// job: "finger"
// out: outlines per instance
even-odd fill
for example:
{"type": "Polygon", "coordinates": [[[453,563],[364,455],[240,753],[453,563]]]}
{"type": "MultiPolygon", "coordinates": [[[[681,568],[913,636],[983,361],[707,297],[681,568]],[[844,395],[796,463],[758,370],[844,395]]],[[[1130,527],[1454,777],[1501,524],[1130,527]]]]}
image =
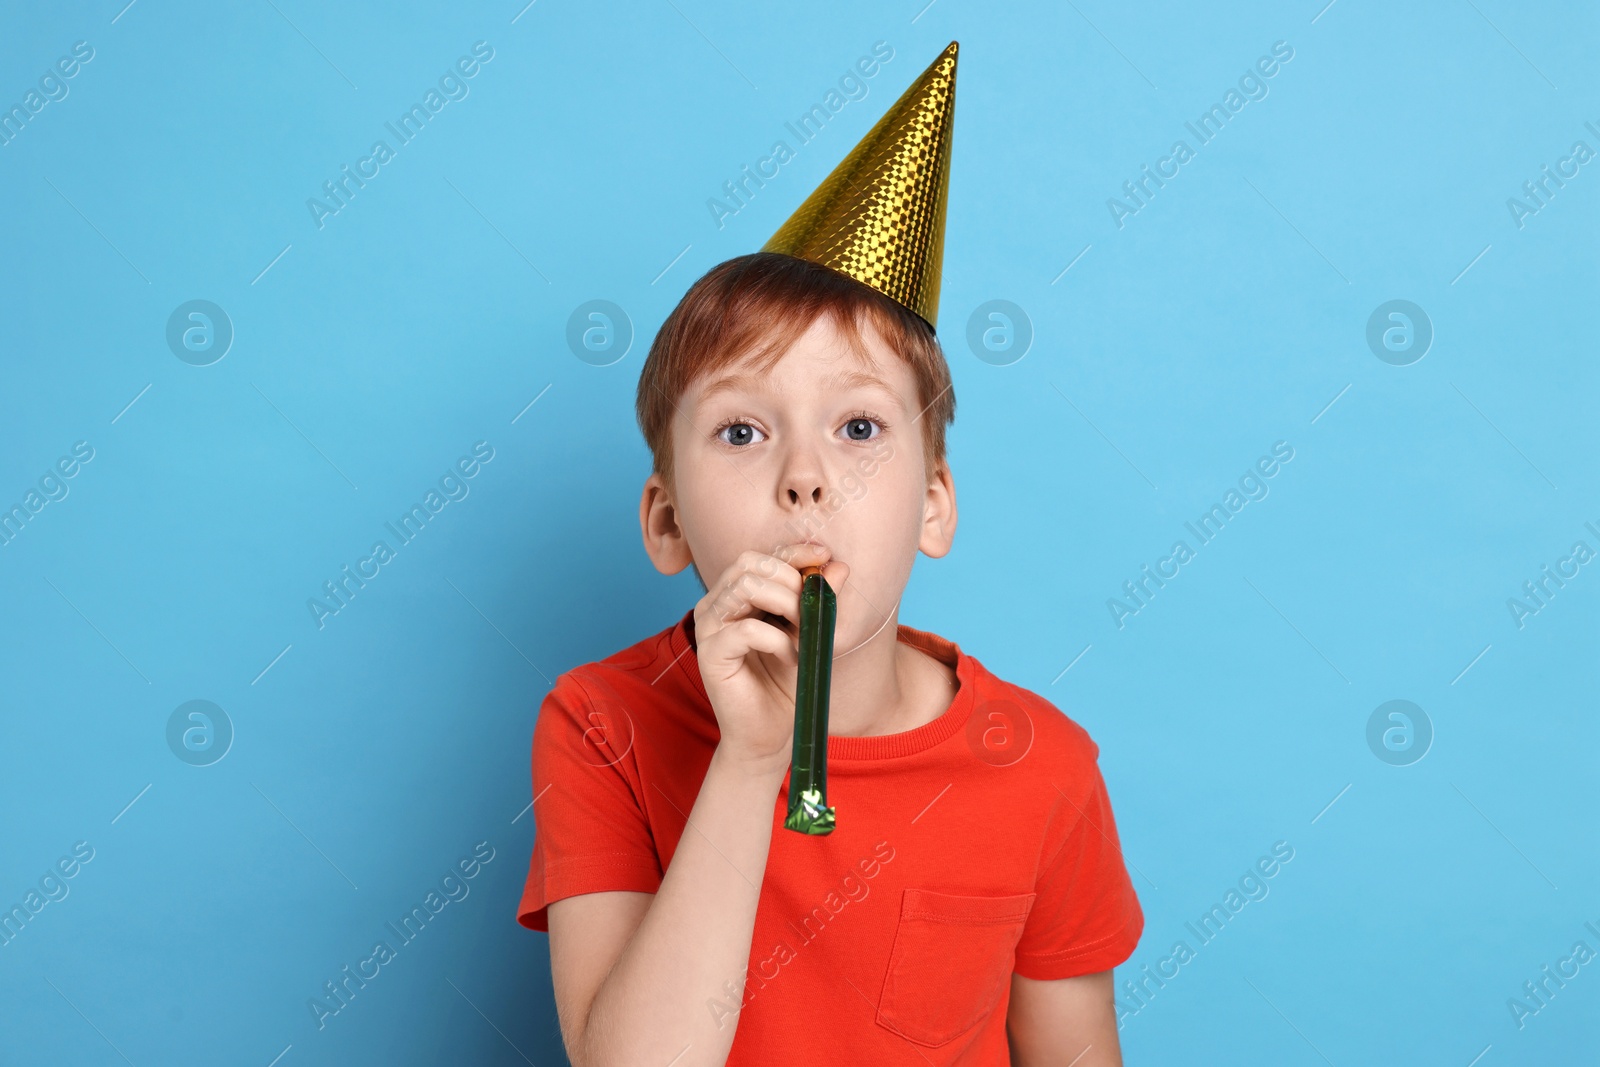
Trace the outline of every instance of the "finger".
{"type": "Polygon", "coordinates": [[[702,604],[728,622],[748,613],[750,594],[758,579],[776,581],[791,589],[797,598],[801,587],[801,578],[797,566],[821,563],[827,556],[827,550],[821,546],[797,543],[778,547],[772,555],[752,550],[743,551],[718,577],[702,600],[702,604]]]}
{"type": "Polygon", "coordinates": [[[823,566],[822,573],[830,588],[837,594],[848,580],[850,569],[848,564],[839,560],[832,560],[823,566]]]}
{"type": "Polygon", "coordinates": [[[729,623],[716,633],[717,639],[700,659],[702,663],[719,661],[730,666],[742,665],[745,658],[751,651],[766,652],[788,665],[798,667],[798,656],[787,635],[775,626],[756,618],[744,618],[729,623]]]}
{"type": "MultiPolygon", "coordinates": [[[[781,561],[755,553],[744,553],[731,564],[713,581],[695,608],[697,625],[713,622],[719,624],[733,621],[747,613],[749,590],[755,582],[765,577],[780,581],[784,580],[783,572],[793,570],[781,561]]],[[[799,584],[797,572],[794,576],[794,587],[798,592],[799,584]]],[[[709,633],[713,626],[707,625],[705,632],[709,633]]]]}
{"type": "Polygon", "coordinates": [[[781,624],[788,617],[797,615],[800,608],[800,577],[797,572],[789,575],[791,582],[781,577],[763,577],[759,574],[745,573],[728,582],[716,598],[707,595],[703,612],[696,617],[696,625],[706,622],[707,632],[747,617],[764,617],[770,614],[781,624]]]}
{"type": "Polygon", "coordinates": [[[798,573],[792,574],[793,584],[786,580],[764,578],[752,573],[746,573],[726,590],[722,598],[710,606],[716,625],[726,625],[747,617],[754,617],[778,626],[780,630],[788,628],[798,629],[800,590],[798,573]]]}

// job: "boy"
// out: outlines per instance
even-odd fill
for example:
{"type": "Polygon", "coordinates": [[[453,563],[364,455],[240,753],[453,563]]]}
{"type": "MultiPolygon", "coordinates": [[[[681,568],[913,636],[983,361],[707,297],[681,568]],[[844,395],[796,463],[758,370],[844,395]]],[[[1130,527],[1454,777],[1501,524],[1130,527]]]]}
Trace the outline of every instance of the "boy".
{"type": "Polygon", "coordinates": [[[943,434],[955,411],[948,370],[934,335],[957,50],[953,42],[761,252],[723,262],[696,282],[661,328],[641,374],[637,414],[655,459],[639,509],[646,552],[663,574],[693,566],[708,592],[675,626],[610,657],[565,672],[545,699],[534,730],[533,779],[537,836],[518,921],[548,934],[562,1039],[577,1067],[879,1063],[1120,1065],[1110,969],[1130,956],[1144,923],[1123,859],[1093,740],[1043,698],[997,678],[948,639],[898,623],[897,608],[917,551],[941,558],[954,538],[957,504],[943,434]],[[837,829],[819,837],[783,830],[792,742],[801,566],[819,565],[837,597],[827,756],[828,803],[837,809],[837,829]]]}

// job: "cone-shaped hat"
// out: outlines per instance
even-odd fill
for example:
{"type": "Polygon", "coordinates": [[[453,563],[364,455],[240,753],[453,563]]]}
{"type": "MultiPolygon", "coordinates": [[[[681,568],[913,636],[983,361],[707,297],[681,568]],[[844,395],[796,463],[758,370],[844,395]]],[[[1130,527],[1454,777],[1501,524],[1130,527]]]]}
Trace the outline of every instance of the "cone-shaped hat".
{"type": "Polygon", "coordinates": [[[826,266],[868,285],[916,313],[933,328],[937,321],[954,110],[958,43],[953,40],[762,248],[826,266]]]}

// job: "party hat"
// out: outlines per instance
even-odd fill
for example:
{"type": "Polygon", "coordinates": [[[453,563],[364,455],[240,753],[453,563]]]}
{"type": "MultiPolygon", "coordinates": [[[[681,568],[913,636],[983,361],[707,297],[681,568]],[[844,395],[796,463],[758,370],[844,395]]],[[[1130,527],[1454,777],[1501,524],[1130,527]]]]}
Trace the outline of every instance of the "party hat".
{"type": "Polygon", "coordinates": [[[934,328],[938,309],[954,113],[958,42],[952,41],[761,249],[781,253],[825,266],[863,283],[903,305],[934,328]]]}

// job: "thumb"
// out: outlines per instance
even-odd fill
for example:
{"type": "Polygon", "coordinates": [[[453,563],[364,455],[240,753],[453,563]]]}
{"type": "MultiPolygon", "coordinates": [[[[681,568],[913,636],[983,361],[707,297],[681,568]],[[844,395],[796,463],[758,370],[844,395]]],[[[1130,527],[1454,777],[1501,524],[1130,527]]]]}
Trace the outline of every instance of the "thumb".
{"type": "Polygon", "coordinates": [[[849,564],[839,560],[830,560],[822,569],[822,573],[830,588],[837,594],[848,579],[850,571],[849,564]]]}

